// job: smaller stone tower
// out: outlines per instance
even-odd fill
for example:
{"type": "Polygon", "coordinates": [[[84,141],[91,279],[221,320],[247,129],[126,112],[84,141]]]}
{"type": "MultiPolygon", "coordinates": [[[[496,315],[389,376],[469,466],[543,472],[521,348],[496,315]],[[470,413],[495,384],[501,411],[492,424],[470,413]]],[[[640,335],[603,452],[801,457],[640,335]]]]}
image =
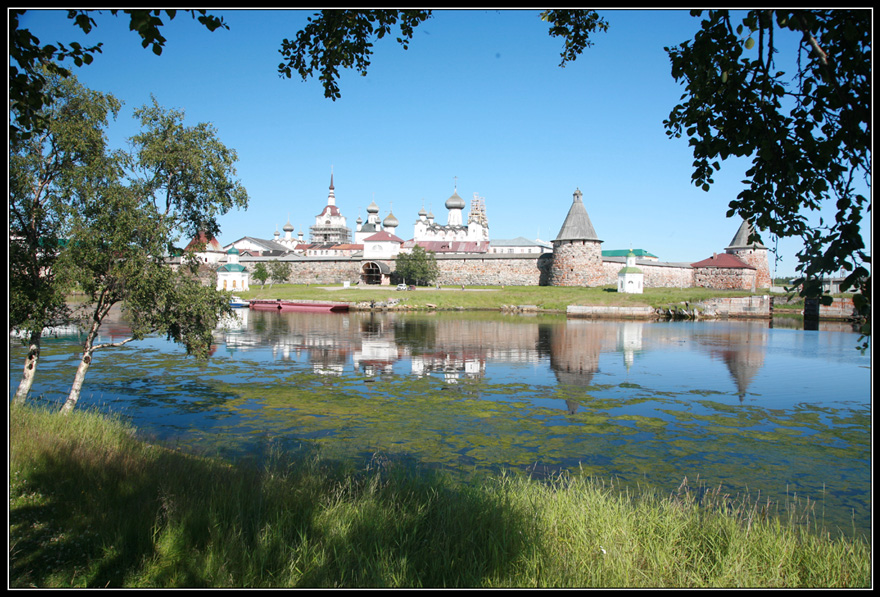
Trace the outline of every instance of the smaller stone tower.
{"type": "Polygon", "coordinates": [[[582,192],[576,188],[570,209],[557,237],[553,242],[553,259],[550,276],[550,286],[600,286],[605,282],[601,254],[601,241],[597,236],[582,200],[582,192]]]}
{"type": "Polygon", "coordinates": [[[758,236],[754,242],[749,242],[750,237],[754,234],[754,229],[750,222],[744,220],[731,241],[725,252],[736,256],[743,261],[756,269],[756,288],[769,288],[772,284],[770,272],[767,247],[762,244],[758,236]]]}

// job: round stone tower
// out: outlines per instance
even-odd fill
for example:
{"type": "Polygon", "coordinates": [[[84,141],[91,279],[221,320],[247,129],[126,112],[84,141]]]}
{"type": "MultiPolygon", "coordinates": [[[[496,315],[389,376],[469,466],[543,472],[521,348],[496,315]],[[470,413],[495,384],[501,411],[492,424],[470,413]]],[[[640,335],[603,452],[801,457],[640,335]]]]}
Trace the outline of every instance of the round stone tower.
{"type": "Polygon", "coordinates": [[[598,286],[605,283],[601,254],[601,242],[598,238],[582,201],[582,192],[577,188],[573,195],[573,203],[557,237],[553,242],[553,259],[550,275],[550,286],[598,286]]]}
{"type": "Polygon", "coordinates": [[[725,252],[736,256],[749,265],[756,269],[756,279],[755,284],[756,288],[769,288],[772,284],[770,273],[767,247],[763,245],[749,222],[744,220],[728,247],[725,248],[725,252]],[[750,238],[754,235],[755,240],[750,243],[750,238]]]}

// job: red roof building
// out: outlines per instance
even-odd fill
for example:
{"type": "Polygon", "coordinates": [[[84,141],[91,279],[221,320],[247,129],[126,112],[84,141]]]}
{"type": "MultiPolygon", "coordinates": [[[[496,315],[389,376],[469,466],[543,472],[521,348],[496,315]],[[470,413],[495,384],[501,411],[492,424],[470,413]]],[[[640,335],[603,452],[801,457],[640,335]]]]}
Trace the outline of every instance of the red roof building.
{"type": "Polygon", "coordinates": [[[715,254],[711,257],[695,263],[691,264],[692,267],[697,268],[711,267],[715,268],[736,269],[740,268],[753,269],[757,269],[733,254],[722,253],[720,254],[715,254]]]}

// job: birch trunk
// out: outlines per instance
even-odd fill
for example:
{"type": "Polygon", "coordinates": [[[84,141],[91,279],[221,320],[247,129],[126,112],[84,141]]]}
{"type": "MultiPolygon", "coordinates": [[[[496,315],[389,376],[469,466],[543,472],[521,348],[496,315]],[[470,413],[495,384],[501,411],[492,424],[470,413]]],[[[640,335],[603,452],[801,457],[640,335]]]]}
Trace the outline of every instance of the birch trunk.
{"type": "Polygon", "coordinates": [[[72,411],[78,401],[85,376],[91,363],[93,353],[96,348],[93,343],[97,337],[101,322],[105,313],[103,306],[99,304],[97,311],[87,335],[83,348],[83,356],[78,366],[76,374],[68,397],[61,409],[61,414],[65,415],[72,411]]]}
{"type": "Polygon", "coordinates": [[[15,395],[13,399],[13,404],[24,404],[32,386],[40,356],[41,346],[41,331],[33,331],[30,336],[27,356],[26,358],[22,377],[15,395]]]}
{"type": "Polygon", "coordinates": [[[85,353],[78,366],[72,387],[68,397],[61,409],[60,413],[65,415],[72,411],[79,399],[81,390],[86,374],[91,363],[92,355],[92,351],[85,353]]]}
{"type": "Polygon", "coordinates": [[[99,306],[83,346],[83,356],[80,362],[68,397],[61,409],[61,414],[65,415],[71,412],[79,399],[86,374],[91,364],[94,352],[100,349],[110,347],[119,347],[135,339],[131,337],[119,342],[99,344],[94,344],[101,324],[111,307],[113,303],[105,303],[99,306]]]}

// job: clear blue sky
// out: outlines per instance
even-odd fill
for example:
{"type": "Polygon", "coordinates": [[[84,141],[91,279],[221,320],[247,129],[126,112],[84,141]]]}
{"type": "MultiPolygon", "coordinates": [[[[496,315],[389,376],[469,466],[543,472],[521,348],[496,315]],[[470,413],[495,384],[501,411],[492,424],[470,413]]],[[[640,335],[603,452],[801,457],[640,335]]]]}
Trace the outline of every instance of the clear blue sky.
{"type": "MultiPolygon", "coordinates": [[[[162,29],[167,42],[161,57],[142,47],[123,16],[97,15],[97,27],[85,37],[61,11],[31,11],[20,22],[44,43],[62,42],[105,43],[93,64],[73,70],[86,87],[114,94],[126,104],[111,132],[111,142],[120,147],[137,130],[131,113],[155,96],[160,105],[185,111],[187,123],[212,122],[224,143],[238,152],[237,175],[250,195],[250,208],[222,217],[220,241],[224,246],[244,236],[269,238],[288,221],[305,233],[325,204],[332,167],[337,203],[351,228],[374,199],[383,219],[390,208],[401,223],[397,235],[409,240],[417,213],[423,205],[445,224],[445,203],[455,184],[468,205],[475,192],[485,199],[491,239],[556,237],[578,187],[604,249],[642,248],[669,262],[696,262],[726,248],[741,221],[726,218],[727,203],[739,193],[746,163],[725,162],[708,194],[690,184],[692,158],[686,139],[667,139],[662,123],[684,91],[672,78],[665,48],[692,38],[700,23],[686,11],[635,10],[601,11],[610,25],[576,61],[559,68],[562,40],[550,37],[538,11],[509,10],[438,11],[417,29],[407,51],[389,37],[377,43],[367,77],[343,70],[340,100],[326,99],[318,79],[281,79],[277,73],[282,39],[294,37],[312,11],[236,10],[209,12],[223,16],[230,29],[210,32],[183,12],[162,29]]],[[[800,243],[780,239],[776,275],[793,275],[800,243]]]]}

